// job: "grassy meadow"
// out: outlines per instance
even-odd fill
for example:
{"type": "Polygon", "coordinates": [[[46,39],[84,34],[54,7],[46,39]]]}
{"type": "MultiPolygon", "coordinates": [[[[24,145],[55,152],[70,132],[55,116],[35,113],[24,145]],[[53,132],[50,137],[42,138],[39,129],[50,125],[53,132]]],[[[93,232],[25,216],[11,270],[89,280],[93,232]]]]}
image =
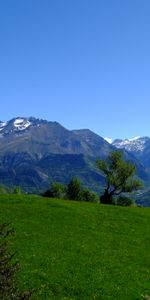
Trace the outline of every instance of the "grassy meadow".
{"type": "Polygon", "coordinates": [[[150,209],[146,208],[131,207],[127,208],[72,201],[43,198],[36,196],[14,195],[0,195],[0,223],[5,222],[11,222],[16,231],[16,236],[12,240],[12,247],[16,252],[16,258],[19,260],[21,269],[18,275],[19,284],[21,289],[26,289],[35,288],[32,299],[37,300],[73,300],[77,299],[88,300],[139,300],[144,299],[142,295],[150,294],[150,209]]]}

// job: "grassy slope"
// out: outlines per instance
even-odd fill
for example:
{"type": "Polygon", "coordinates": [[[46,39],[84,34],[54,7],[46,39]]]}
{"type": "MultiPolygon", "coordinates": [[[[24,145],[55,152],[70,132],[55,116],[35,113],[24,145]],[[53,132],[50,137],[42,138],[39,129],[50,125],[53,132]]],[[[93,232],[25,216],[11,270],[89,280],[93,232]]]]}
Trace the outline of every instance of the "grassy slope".
{"type": "Polygon", "coordinates": [[[105,206],[96,204],[45,199],[39,197],[29,196],[6,196],[0,196],[0,222],[11,221],[16,229],[16,236],[13,245],[17,251],[17,255],[22,269],[19,275],[20,284],[22,288],[27,288],[34,287],[39,288],[32,298],[43,300],[51,299],[72,300],[76,299],[89,300],[95,299],[100,300],[114,299],[123,300],[140,300],[142,294],[150,294],[150,209],[142,208],[126,208],[105,206]]]}

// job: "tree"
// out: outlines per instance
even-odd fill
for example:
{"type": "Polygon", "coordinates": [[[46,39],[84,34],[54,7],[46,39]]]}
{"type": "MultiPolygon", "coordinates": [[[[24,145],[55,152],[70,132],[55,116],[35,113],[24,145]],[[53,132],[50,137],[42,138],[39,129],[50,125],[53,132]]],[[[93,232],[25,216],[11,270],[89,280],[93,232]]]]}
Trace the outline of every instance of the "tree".
{"type": "Polygon", "coordinates": [[[108,204],[112,204],[113,196],[117,196],[121,194],[122,193],[131,193],[132,191],[140,189],[142,187],[142,183],[136,178],[135,177],[136,170],[135,166],[128,161],[128,162],[124,161],[122,157],[122,155],[120,151],[113,151],[108,157],[106,161],[97,159],[96,164],[98,168],[101,172],[102,172],[105,177],[106,181],[106,188],[104,193],[101,197],[101,203],[108,204]]]}
{"type": "Polygon", "coordinates": [[[81,192],[80,181],[75,177],[73,177],[69,183],[67,187],[67,197],[71,200],[80,200],[80,190],[81,192]]]}
{"type": "Polygon", "coordinates": [[[15,254],[10,251],[9,246],[10,236],[14,235],[14,229],[10,228],[9,224],[3,223],[5,224],[0,224],[0,299],[3,300],[26,300],[30,298],[32,293],[31,291],[20,292],[17,285],[17,274],[19,266],[17,261],[14,260],[14,256],[15,254]]]}

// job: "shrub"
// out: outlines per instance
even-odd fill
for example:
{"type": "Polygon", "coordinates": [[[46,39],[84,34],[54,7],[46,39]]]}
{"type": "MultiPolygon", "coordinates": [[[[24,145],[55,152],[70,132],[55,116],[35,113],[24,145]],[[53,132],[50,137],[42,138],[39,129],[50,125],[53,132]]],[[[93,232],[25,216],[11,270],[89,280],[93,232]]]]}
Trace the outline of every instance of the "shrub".
{"type": "Polygon", "coordinates": [[[80,197],[81,201],[94,202],[98,202],[98,198],[96,194],[95,193],[90,191],[89,189],[85,188],[80,192],[80,197]]]}
{"type": "Polygon", "coordinates": [[[116,205],[123,206],[130,206],[134,205],[134,201],[130,198],[123,196],[119,196],[121,197],[117,198],[115,202],[116,202],[116,205]]]}
{"type": "Polygon", "coordinates": [[[51,187],[50,191],[51,189],[51,193],[53,197],[58,198],[63,198],[65,197],[66,189],[64,185],[60,183],[56,182],[52,183],[51,187]]]}
{"type": "Polygon", "coordinates": [[[52,183],[50,189],[49,189],[45,192],[44,192],[43,196],[45,197],[56,198],[60,198],[58,199],[63,198],[61,199],[65,198],[66,194],[66,187],[62,184],[57,182],[53,182],[55,183],[52,183]]]}
{"type": "Polygon", "coordinates": [[[46,190],[42,195],[44,197],[53,198],[53,195],[50,189],[46,190]]]}
{"type": "Polygon", "coordinates": [[[18,187],[14,187],[13,192],[13,194],[17,194],[20,195],[21,193],[21,189],[18,185],[18,187]]]}

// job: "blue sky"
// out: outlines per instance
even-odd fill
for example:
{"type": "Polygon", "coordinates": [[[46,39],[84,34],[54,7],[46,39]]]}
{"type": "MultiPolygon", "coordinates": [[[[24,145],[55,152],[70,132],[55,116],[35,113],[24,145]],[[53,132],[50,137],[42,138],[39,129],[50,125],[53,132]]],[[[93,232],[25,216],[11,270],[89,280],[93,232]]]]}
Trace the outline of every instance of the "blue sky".
{"type": "Polygon", "coordinates": [[[150,17],[150,0],[144,0],[47,0],[1,0],[0,5],[0,119],[5,121],[16,116],[33,116],[59,122],[69,129],[84,128],[89,128],[104,137],[121,138],[150,135],[150,17]]]}

